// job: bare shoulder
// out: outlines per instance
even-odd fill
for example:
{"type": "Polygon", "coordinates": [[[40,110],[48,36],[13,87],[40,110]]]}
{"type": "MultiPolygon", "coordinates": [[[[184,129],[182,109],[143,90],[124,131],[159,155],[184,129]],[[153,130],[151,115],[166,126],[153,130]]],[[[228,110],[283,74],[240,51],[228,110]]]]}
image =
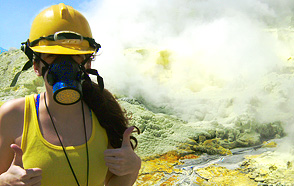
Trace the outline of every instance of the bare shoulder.
{"type": "Polygon", "coordinates": [[[0,135],[5,134],[6,134],[15,139],[22,131],[23,120],[24,116],[25,100],[25,98],[19,98],[17,99],[11,100],[4,103],[0,108],[0,128],[1,132],[0,135]]]}
{"type": "Polygon", "coordinates": [[[25,104],[25,98],[19,98],[21,99],[17,99],[9,101],[8,101],[1,106],[0,109],[0,174],[6,171],[9,167],[13,158],[14,153],[13,152],[10,147],[11,143],[16,143],[16,139],[21,137],[22,136],[23,124],[24,110],[25,104]]]}

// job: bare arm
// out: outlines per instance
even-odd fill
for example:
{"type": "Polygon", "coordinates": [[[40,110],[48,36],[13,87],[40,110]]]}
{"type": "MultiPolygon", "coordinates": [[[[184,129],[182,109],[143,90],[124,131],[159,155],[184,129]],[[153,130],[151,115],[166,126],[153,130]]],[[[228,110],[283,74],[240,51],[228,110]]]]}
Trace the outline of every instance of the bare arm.
{"type": "Polygon", "coordinates": [[[4,186],[25,185],[39,185],[41,180],[41,169],[36,168],[30,169],[24,169],[23,165],[22,158],[23,153],[20,147],[20,140],[19,141],[17,145],[12,143],[16,143],[16,139],[21,139],[23,126],[24,108],[24,98],[8,101],[0,109],[0,186],[4,186]]]}
{"type": "Polygon", "coordinates": [[[1,174],[6,171],[7,171],[11,164],[14,156],[14,153],[10,146],[13,143],[15,143],[15,139],[22,134],[22,127],[23,126],[19,125],[23,123],[23,121],[24,99],[19,99],[15,100],[9,101],[3,104],[0,109],[0,174],[1,174]]]}

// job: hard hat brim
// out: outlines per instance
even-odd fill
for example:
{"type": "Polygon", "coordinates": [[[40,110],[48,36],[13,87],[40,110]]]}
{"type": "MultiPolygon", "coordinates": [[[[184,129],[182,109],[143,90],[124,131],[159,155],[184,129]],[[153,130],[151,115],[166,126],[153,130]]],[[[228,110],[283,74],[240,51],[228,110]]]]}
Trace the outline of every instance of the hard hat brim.
{"type": "Polygon", "coordinates": [[[54,46],[35,46],[31,47],[32,50],[39,53],[57,54],[70,55],[76,55],[87,54],[91,54],[96,52],[95,49],[90,47],[86,48],[74,47],[69,47],[56,45],[54,46]]]}

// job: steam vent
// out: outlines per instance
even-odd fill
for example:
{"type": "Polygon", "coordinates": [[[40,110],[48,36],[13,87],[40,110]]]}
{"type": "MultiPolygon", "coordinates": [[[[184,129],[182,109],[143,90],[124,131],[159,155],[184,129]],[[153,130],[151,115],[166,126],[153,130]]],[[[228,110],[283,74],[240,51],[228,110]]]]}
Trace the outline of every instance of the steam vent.
{"type": "MultiPolygon", "coordinates": [[[[122,94],[118,91],[114,93],[120,104],[126,111],[132,125],[136,125],[141,131],[141,135],[135,135],[139,141],[139,145],[136,151],[143,161],[141,170],[136,185],[237,185],[241,183],[245,185],[271,184],[290,185],[294,182],[294,164],[293,148],[290,137],[292,124],[288,121],[292,116],[290,104],[292,99],[290,92],[294,79],[292,72],[294,65],[290,57],[284,61],[280,71],[267,73],[255,83],[237,82],[229,87],[222,82],[216,81],[214,86],[206,87],[201,83],[192,81],[182,86],[179,90],[188,89],[190,93],[180,97],[181,92],[166,92],[164,97],[153,92],[154,97],[149,97],[143,93],[140,98],[139,93],[135,95],[122,94]],[[156,102],[156,97],[163,99],[156,102]]],[[[14,88],[9,86],[14,76],[22,67],[26,61],[26,56],[19,50],[11,50],[0,54],[1,68],[1,76],[5,78],[1,81],[1,104],[8,100],[30,94],[44,91],[44,86],[42,78],[36,76],[32,69],[23,72],[14,88]]],[[[165,87],[174,76],[172,59],[176,53],[169,50],[141,49],[129,49],[124,51],[124,58],[132,60],[140,58],[139,69],[141,65],[150,66],[142,71],[142,76],[151,77],[165,87]]],[[[133,87],[137,90],[141,87],[133,87]]]]}
{"type": "MultiPolygon", "coordinates": [[[[222,1],[202,0],[185,0],[135,1],[118,1],[114,8],[109,0],[99,4],[93,3],[86,15],[92,28],[94,39],[102,45],[101,52],[92,63],[92,68],[97,69],[104,80],[105,86],[116,98],[130,120],[130,126],[135,125],[140,129],[141,134],[132,133],[138,140],[138,146],[135,150],[142,160],[142,166],[135,186],[247,186],[294,186],[294,17],[294,0],[276,1],[264,0],[244,1],[226,0],[222,1]],[[94,15],[97,11],[101,14],[94,15]]],[[[9,87],[14,75],[22,69],[27,59],[21,50],[14,49],[0,53],[0,98],[1,105],[8,100],[45,91],[42,77],[37,77],[32,68],[22,72],[15,86],[9,87]]]]}

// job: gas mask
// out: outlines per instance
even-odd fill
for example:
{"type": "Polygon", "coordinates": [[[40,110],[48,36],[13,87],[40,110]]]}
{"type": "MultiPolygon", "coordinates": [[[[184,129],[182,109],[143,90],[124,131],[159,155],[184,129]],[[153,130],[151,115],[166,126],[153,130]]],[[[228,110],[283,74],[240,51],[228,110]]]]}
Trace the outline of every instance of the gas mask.
{"type": "MultiPolygon", "coordinates": [[[[49,85],[53,86],[53,97],[56,102],[63,105],[69,105],[77,103],[81,98],[82,94],[82,84],[81,86],[83,72],[81,67],[71,56],[67,55],[60,55],[62,56],[58,56],[48,68],[47,80],[49,84],[49,85]]],[[[47,67],[43,67],[42,72],[42,73],[44,77],[46,70],[47,72],[47,67]]]]}
{"type": "MultiPolygon", "coordinates": [[[[97,76],[97,82],[101,91],[105,90],[104,89],[104,84],[103,79],[98,73],[97,69],[85,69],[84,65],[91,59],[91,55],[84,60],[80,65],[69,55],[58,55],[54,62],[50,65],[42,59],[40,55],[31,49],[31,46],[34,46],[39,41],[44,39],[50,41],[58,41],[65,38],[66,40],[76,39],[77,36],[71,32],[60,32],[46,37],[42,37],[30,43],[28,39],[27,41],[22,43],[21,50],[27,55],[28,59],[27,63],[24,66],[14,77],[9,87],[14,87],[22,71],[28,70],[33,65],[33,61],[34,55],[38,59],[45,65],[42,70],[43,77],[45,77],[45,74],[48,70],[47,79],[48,83],[53,87],[53,96],[55,101],[60,104],[65,105],[70,105],[76,103],[82,99],[82,82],[87,81],[92,82],[88,74],[91,74],[97,76]],[[62,38],[58,38],[59,35],[62,38]]],[[[96,53],[101,48],[100,44],[96,43],[94,39],[77,35],[82,38],[79,40],[85,40],[89,42],[90,47],[95,49],[96,53]]]]}

